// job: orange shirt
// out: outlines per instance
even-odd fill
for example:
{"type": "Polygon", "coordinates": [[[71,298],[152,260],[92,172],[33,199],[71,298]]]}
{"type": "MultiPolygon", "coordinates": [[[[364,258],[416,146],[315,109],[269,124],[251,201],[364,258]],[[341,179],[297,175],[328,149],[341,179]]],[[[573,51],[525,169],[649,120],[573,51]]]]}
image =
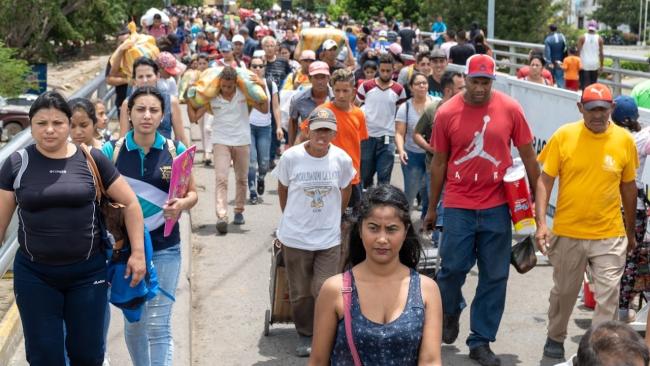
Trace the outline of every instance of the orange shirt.
{"type": "MultiPolygon", "coordinates": [[[[333,139],[332,144],[342,149],[351,157],[356,174],[351,183],[356,184],[360,184],[360,171],[361,149],[360,142],[368,138],[368,134],[366,125],[365,116],[362,110],[355,105],[347,112],[340,110],[331,102],[325,102],[322,106],[330,109],[335,114],[337,122],[337,133],[335,138],[333,139]]],[[[306,137],[308,134],[308,121],[306,120],[300,124],[301,131],[306,137]]]]}
{"type": "Polygon", "coordinates": [[[579,80],[579,71],[582,67],[580,58],[576,56],[569,56],[564,58],[562,66],[565,72],[564,76],[565,80],[579,80]]]}

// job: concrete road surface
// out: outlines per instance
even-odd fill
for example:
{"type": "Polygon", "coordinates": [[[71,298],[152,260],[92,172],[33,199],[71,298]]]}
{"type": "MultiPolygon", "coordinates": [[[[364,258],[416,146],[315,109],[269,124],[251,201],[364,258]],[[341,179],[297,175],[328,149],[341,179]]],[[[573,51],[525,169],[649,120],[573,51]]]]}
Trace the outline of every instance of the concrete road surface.
{"type": "MultiPolygon", "coordinates": [[[[194,247],[192,287],[193,310],[192,347],[193,365],[207,366],[220,365],[306,365],[306,360],[294,356],[296,333],[291,325],[273,325],[269,336],[263,336],[264,314],[269,305],[269,275],[272,235],[279,221],[280,214],[275,179],[268,175],[266,181],[267,191],[264,195],[264,203],[255,206],[247,205],[245,213],[246,224],[238,227],[230,224],[228,234],[224,236],[217,235],[215,227],[214,198],[214,174],[212,170],[197,166],[195,171],[200,188],[198,205],[192,210],[193,240],[194,247]]],[[[502,365],[554,365],[557,361],[542,358],[542,349],[546,336],[548,296],[552,283],[550,266],[541,266],[522,276],[513,270],[510,277],[506,310],[496,342],[491,347],[502,358],[502,365]]],[[[464,342],[469,332],[469,308],[461,316],[461,334],[455,345],[443,345],[443,364],[452,366],[476,365],[468,356],[468,349],[464,342]]],[[[591,322],[591,312],[577,306],[569,325],[569,336],[565,345],[568,355],[575,353],[579,339],[591,322]]],[[[467,301],[472,300],[477,281],[477,273],[475,268],[468,276],[464,291],[467,301]]],[[[397,165],[393,175],[393,182],[401,187],[402,175],[397,165]]],[[[229,199],[234,199],[232,171],[229,189],[229,199]]]]}

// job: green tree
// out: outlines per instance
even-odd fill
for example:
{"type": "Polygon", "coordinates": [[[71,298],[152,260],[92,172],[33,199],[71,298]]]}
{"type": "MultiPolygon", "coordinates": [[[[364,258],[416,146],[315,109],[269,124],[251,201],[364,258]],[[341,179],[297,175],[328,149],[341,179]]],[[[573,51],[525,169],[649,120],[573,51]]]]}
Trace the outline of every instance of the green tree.
{"type": "Polygon", "coordinates": [[[27,62],[16,57],[17,53],[15,49],[9,48],[0,42],[0,95],[7,97],[17,96],[33,86],[32,82],[28,81],[28,77],[31,73],[31,69],[27,62]]]}
{"type": "Polygon", "coordinates": [[[640,7],[639,1],[635,0],[601,0],[598,2],[599,6],[592,15],[594,19],[609,26],[615,30],[620,24],[629,24],[633,31],[638,32],[639,9],[640,7]]]}
{"type": "MultiPolygon", "coordinates": [[[[553,13],[552,0],[497,0],[495,6],[495,38],[532,42],[542,42],[547,32],[547,24],[553,13]]],[[[487,28],[487,0],[466,0],[462,1],[450,0],[429,0],[422,4],[421,12],[430,16],[426,23],[422,23],[422,29],[431,24],[434,16],[441,15],[449,28],[456,30],[462,29],[467,31],[472,22],[477,22],[481,28],[487,28]]]]}
{"type": "Polygon", "coordinates": [[[400,19],[411,18],[412,20],[419,21],[420,10],[422,2],[415,0],[341,0],[336,2],[336,6],[330,8],[333,13],[340,12],[347,12],[353,19],[366,20],[383,12],[384,16],[388,18],[395,18],[400,19]]]}

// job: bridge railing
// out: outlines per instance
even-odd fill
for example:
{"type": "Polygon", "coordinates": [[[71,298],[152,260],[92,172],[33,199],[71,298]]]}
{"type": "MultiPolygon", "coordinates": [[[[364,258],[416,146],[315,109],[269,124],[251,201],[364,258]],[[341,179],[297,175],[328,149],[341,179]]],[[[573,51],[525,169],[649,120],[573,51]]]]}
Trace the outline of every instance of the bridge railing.
{"type": "MultiPolygon", "coordinates": [[[[115,91],[113,87],[108,87],[105,83],[105,78],[103,74],[96,77],[71,95],[70,99],[79,97],[86,98],[98,98],[104,101],[107,108],[111,114],[115,114],[115,107],[113,103],[115,91]]],[[[18,222],[17,215],[14,214],[6,231],[5,237],[0,248],[0,278],[11,268],[15,254],[18,249],[18,222]]],[[[16,135],[4,146],[0,150],[0,166],[14,152],[34,143],[31,134],[30,127],[16,135]]]]}
{"type": "MultiPolygon", "coordinates": [[[[493,50],[494,57],[499,68],[509,74],[515,76],[517,69],[527,65],[529,52],[532,50],[544,51],[544,44],[532,43],[495,39],[487,39],[493,50]]],[[[626,77],[635,78],[645,78],[650,79],[650,73],[646,72],[626,69],[622,67],[624,61],[637,63],[648,64],[648,58],[639,56],[627,55],[623,55],[610,52],[604,52],[604,58],[612,60],[612,65],[603,68],[603,73],[609,75],[604,78],[600,77],[598,81],[611,87],[615,95],[619,95],[625,90],[630,90],[635,86],[626,81],[626,77]]],[[[420,32],[421,35],[432,36],[431,32],[420,32]]]]}

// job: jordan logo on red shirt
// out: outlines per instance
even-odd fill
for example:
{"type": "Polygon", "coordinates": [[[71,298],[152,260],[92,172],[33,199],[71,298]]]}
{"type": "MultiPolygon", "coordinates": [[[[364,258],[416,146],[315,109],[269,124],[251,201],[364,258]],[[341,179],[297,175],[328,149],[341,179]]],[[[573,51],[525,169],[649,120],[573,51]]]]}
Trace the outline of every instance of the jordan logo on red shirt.
{"type": "Polygon", "coordinates": [[[489,161],[497,167],[500,165],[501,161],[496,160],[493,156],[488,153],[484,151],[484,137],[487,126],[490,121],[490,117],[486,114],[483,118],[483,129],[479,132],[475,132],[473,140],[465,150],[468,154],[453,162],[455,165],[459,165],[476,157],[480,157],[489,161]]]}

